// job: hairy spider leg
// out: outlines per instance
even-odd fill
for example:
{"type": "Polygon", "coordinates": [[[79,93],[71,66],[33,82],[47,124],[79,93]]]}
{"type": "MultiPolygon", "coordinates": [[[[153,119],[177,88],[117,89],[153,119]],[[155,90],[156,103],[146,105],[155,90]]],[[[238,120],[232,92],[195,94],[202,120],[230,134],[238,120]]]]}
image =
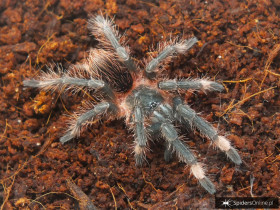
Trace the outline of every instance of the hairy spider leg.
{"type": "Polygon", "coordinates": [[[115,97],[114,94],[113,90],[110,88],[108,84],[101,80],[93,79],[94,78],[87,79],[72,77],[65,73],[61,75],[62,70],[58,68],[59,72],[59,73],[54,72],[51,68],[45,73],[44,73],[40,76],[38,80],[30,79],[32,80],[25,80],[23,81],[23,85],[29,87],[34,87],[43,89],[48,90],[61,90],[65,87],[67,87],[67,89],[74,89],[74,91],[78,87],[88,88],[92,90],[100,90],[106,93],[106,96],[110,96],[108,97],[112,99],[115,97]]]}
{"type": "Polygon", "coordinates": [[[94,106],[94,108],[80,115],[72,125],[70,125],[68,132],[63,136],[60,138],[60,142],[63,143],[63,144],[79,135],[82,127],[87,123],[90,121],[91,121],[97,117],[98,116],[105,113],[109,110],[110,111],[115,112],[116,108],[116,107],[113,103],[104,101],[106,102],[102,102],[94,106]]]}
{"type": "Polygon", "coordinates": [[[180,97],[176,97],[173,99],[174,107],[175,105],[176,114],[184,119],[191,125],[195,127],[204,135],[212,141],[217,147],[227,154],[227,155],[235,164],[239,165],[243,162],[242,161],[237,151],[231,146],[229,141],[223,136],[219,136],[216,130],[212,125],[197,115],[196,112],[187,105],[183,104],[183,103],[180,97]]]}
{"type": "Polygon", "coordinates": [[[178,53],[182,54],[186,52],[194,46],[197,42],[198,41],[196,37],[192,37],[192,38],[174,44],[168,45],[159,53],[157,57],[152,59],[147,65],[145,69],[146,74],[149,79],[154,78],[156,73],[158,69],[157,68],[159,64],[167,58],[172,56],[176,53],[178,53]]]}
{"type": "Polygon", "coordinates": [[[117,32],[114,27],[112,21],[105,19],[103,16],[99,15],[94,18],[89,19],[89,28],[91,31],[93,35],[100,35],[100,30],[104,34],[106,38],[111,44],[111,45],[115,50],[117,54],[120,59],[126,66],[131,72],[135,72],[137,68],[126,49],[119,43],[119,38],[117,32]]]}
{"type": "Polygon", "coordinates": [[[134,109],[134,114],[133,112],[134,117],[133,119],[135,127],[135,149],[134,149],[136,165],[138,166],[142,164],[144,159],[145,159],[145,150],[147,142],[147,135],[144,123],[144,115],[142,110],[140,106],[136,106],[134,109]]]}
{"type": "Polygon", "coordinates": [[[195,80],[189,79],[183,79],[179,81],[175,80],[167,80],[159,82],[158,85],[159,89],[168,91],[172,91],[181,89],[186,90],[192,89],[193,90],[199,90],[208,91],[206,90],[213,91],[218,91],[220,92],[225,89],[224,88],[220,83],[214,82],[208,80],[202,79],[193,79],[195,80]]]}
{"type": "Polygon", "coordinates": [[[153,123],[161,123],[160,126],[160,131],[163,137],[169,145],[176,153],[179,159],[189,165],[192,173],[198,180],[204,189],[207,190],[210,194],[214,194],[216,192],[214,184],[210,181],[210,179],[206,177],[203,169],[199,163],[198,162],[196,158],[190,150],[187,145],[186,145],[180,140],[177,132],[172,122],[173,116],[169,113],[171,113],[171,110],[170,105],[163,105],[159,106],[160,110],[159,111],[155,110],[153,113],[153,123]]]}

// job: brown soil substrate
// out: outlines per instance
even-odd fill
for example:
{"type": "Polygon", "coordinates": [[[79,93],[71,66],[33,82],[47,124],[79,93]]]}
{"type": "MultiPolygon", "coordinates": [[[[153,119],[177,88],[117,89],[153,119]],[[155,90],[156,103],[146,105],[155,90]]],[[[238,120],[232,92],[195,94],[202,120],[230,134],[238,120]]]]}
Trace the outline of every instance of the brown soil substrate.
{"type": "Polygon", "coordinates": [[[148,54],[149,47],[172,36],[190,37],[194,35],[201,41],[185,56],[181,56],[172,63],[169,68],[171,79],[177,76],[194,78],[206,76],[212,80],[223,81],[226,90],[221,94],[211,93],[186,94],[186,99],[192,107],[230,139],[238,150],[244,162],[238,167],[231,163],[223,153],[210,146],[209,140],[182,128],[185,139],[205,166],[207,173],[217,188],[216,196],[280,196],[279,174],[280,154],[280,99],[279,95],[280,77],[280,31],[279,22],[280,4],[278,0],[242,1],[199,1],[150,1],[122,0],[118,1],[86,0],[77,1],[65,0],[27,0],[23,1],[9,0],[1,0],[0,5],[0,73],[1,79],[0,102],[0,201],[4,209],[20,208],[35,209],[75,209],[78,205],[83,209],[87,208],[85,202],[93,202],[96,207],[110,209],[117,207],[121,209],[152,209],[214,208],[215,197],[207,193],[197,182],[186,167],[175,158],[170,163],[166,163],[163,158],[164,147],[158,140],[150,144],[151,150],[147,155],[147,163],[141,168],[136,168],[133,153],[133,134],[127,130],[123,120],[105,121],[97,121],[77,139],[63,146],[58,140],[65,130],[68,115],[79,109],[79,105],[89,99],[85,96],[53,93],[46,93],[37,89],[23,88],[22,80],[34,77],[50,63],[61,63],[64,68],[84,59],[89,49],[97,44],[87,29],[87,21],[90,14],[95,14],[100,11],[114,18],[121,32],[125,32],[133,55],[139,61],[148,54]],[[249,184],[253,177],[255,182],[249,184]]]}

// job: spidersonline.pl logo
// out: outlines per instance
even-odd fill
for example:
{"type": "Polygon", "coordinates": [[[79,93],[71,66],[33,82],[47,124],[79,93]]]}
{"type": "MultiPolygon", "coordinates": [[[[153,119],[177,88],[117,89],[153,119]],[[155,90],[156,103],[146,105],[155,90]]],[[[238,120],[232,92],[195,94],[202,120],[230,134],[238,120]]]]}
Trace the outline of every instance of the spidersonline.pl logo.
{"type": "Polygon", "coordinates": [[[223,205],[225,207],[229,207],[229,209],[232,205],[231,204],[231,199],[225,199],[224,202],[223,200],[221,205],[223,205]]]}
{"type": "Polygon", "coordinates": [[[236,209],[241,208],[265,208],[269,209],[274,208],[279,208],[279,202],[278,198],[272,197],[216,197],[215,200],[215,208],[231,209],[234,208],[236,209]]]}

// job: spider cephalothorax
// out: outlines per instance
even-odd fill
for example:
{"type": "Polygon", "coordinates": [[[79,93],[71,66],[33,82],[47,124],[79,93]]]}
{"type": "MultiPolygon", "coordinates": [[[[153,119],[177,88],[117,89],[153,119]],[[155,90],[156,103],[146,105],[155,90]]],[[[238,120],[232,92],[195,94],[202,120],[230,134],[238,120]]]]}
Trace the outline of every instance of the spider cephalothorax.
{"type": "Polygon", "coordinates": [[[164,155],[165,160],[169,160],[174,151],[181,161],[189,165],[193,174],[199,181],[204,188],[211,194],[215,193],[215,187],[212,183],[206,176],[201,166],[186,144],[180,140],[177,130],[174,125],[176,122],[199,130],[202,135],[207,137],[219,148],[226,153],[229,158],[237,165],[241,164],[241,159],[236,150],[231,146],[229,142],[224,136],[220,136],[212,125],[197,115],[195,111],[188,106],[180,96],[179,91],[185,90],[222,91],[223,87],[221,84],[203,79],[190,80],[192,79],[170,80],[163,79],[162,72],[175,54],[182,54],[188,51],[198,41],[195,37],[185,40],[172,42],[159,45],[158,55],[144,60],[144,69],[140,69],[130,57],[129,48],[124,46],[124,40],[119,34],[111,20],[99,15],[89,20],[89,29],[100,44],[99,48],[91,49],[87,60],[83,63],[72,66],[68,71],[63,73],[60,69],[57,73],[51,69],[47,72],[42,74],[37,80],[32,79],[23,81],[25,86],[43,88],[49,90],[59,89],[62,91],[69,89],[76,90],[85,89],[86,91],[95,90],[94,94],[99,94],[100,102],[79,114],[75,114],[74,118],[71,122],[68,130],[59,140],[64,143],[80,135],[81,129],[91,122],[95,118],[103,114],[108,113],[115,118],[125,118],[127,126],[133,130],[135,141],[134,155],[135,154],[136,165],[141,165],[145,157],[145,152],[147,148],[149,139],[159,136],[166,141],[166,149],[164,155]]]}

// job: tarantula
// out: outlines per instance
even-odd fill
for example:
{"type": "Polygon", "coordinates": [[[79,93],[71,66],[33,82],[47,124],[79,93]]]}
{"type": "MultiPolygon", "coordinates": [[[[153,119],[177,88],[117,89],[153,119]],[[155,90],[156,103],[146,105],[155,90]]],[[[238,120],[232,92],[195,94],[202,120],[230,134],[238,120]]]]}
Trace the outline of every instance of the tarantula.
{"type": "Polygon", "coordinates": [[[218,83],[203,79],[196,79],[166,80],[162,75],[169,63],[175,55],[185,53],[197,43],[197,38],[195,37],[185,40],[172,41],[159,45],[157,51],[143,62],[144,69],[141,69],[130,56],[129,49],[124,42],[112,20],[101,15],[97,15],[89,20],[88,27],[92,35],[96,38],[99,43],[99,47],[90,50],[88,59],[84,63],[73,65],[65,73],[61,68],[57,73],[50,68],[47,72],[43,72],[37,80],[32,79],[23,81],[24,86],[42,88],[48,90],[57,90],[64,91],[70,89],[76,91],[82,88],[88,91],[94,91],[94,95],[99,94],[100,102],[95,105],[91,105],[89,109],[75,115],[71,122],[68,130],[60,139],[60,143],[65,143],[74,138],[79,136],[81,129],[90,124],[92,120],[106,113],[115,118],[125,118],[126,125],[134,131],[134,152],[136,165],[141,165],[145,159],[145,151],[147,150],[148,142],[152,135],[159,136],[165,140],[165,150],[164,157],[167,161],[171,158],[171,154],[175,152],[180,160],[189,165],[192,173],[209,193],[214,194],[216,190],[214,185],[205,175],[203,168],[189,148],[180,138],[174,124],[178,122],[187,126],[198,129],[202,135],[207,137],[231,159],[235,164],[240,165],[242,161],[238,153],[224,136],[219,135],[216,129],[206,121],[197,115],[198,114],[186,104],[182,98],[180,92],[188,90],[219,91],[223,91],[223,86],[218,83]]]}

